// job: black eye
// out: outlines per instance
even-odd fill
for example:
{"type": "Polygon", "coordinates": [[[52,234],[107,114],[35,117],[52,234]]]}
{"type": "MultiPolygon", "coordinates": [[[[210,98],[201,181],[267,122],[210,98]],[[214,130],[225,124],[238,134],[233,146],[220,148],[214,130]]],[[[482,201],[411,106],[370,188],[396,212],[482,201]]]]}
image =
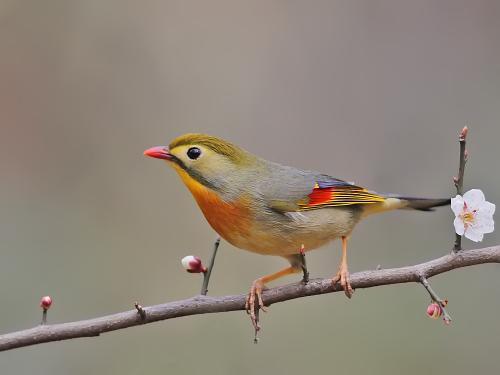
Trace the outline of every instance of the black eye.
{"type": "Polygon", "coordinates": [[[201,150],[197,147],[192,147],[188,149],[187,154],[188,157],[193,160],[198,159],[201,154],[201,150]]]}

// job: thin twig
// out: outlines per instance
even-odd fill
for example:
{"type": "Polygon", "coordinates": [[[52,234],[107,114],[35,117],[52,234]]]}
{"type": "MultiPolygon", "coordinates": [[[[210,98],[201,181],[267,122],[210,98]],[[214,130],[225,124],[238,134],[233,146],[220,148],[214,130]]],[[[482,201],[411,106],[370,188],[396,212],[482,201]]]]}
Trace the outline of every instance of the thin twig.
{"type": "Polygon", "coordinates": [[[43,308],[42,314],[42,318],[41,325],[45,325],[47,322],[47,309],[43,308]]]}
{"type": "Polygon", "coordinates": [[[214,243],[213,250],[209,266],[206,272],[204,272],[203,281],[201,290],[200,294],[203,295],[207,295],[208,291],[208,286],[211,274],[212,271],[215,263],[215,260],[220,243],[220,237],[217,237],[217,238],[214,243]]]}
{"type": "Polygon", "coordinates": [[[134,305],[135,309],[136,307],[137,312],[140,316],[142,320],[145,320],[146,318],[146,313],[143,307],[137,302],[135,302],[134,305]]]}
{"type": "MultiPolygon", "coordinates": [[[[244,310],[245,306],[246,294],[220,297],[198,296],[183,300],[143,308],[146,313],[146,319],[142,319],[136,309],[88,320],[57,324],[45,325],[21,331],[0,335],[0,351],[8,350],[47,342],[65,340],[81,337],[87,337],[98,336],[103,333],[158,321],[191,315],[244,310]]],[[[428,278],[458,268],[487,263],[500,263],[500,245],[492,247],[473,250],[467,250],[449,254],[422,264],[398,268],[367,271],[351,274],[351,283],[353,288],[358,289],[399,283],[420,282],[422,277],[428,278]]],[[[266,306],[276,303],[307,296],[343,291],[342,287],[338,284],[333,284],[329,278],[311,280],[306,284],[301,282],[282,286],[263,291],[263,299],[266,306]]]]}
{"type": "Polygon", "coordinates": [[[435,291],[432,288],[426,277],[422,276],[421,278],[421,282],[429,294],[432,300],[440,306],[443,314],[443,320],[444,320],[446,324],[450,324],[452,320],[451,316],[448,313],[445,308],[447,304],[447,302],[439,297],[435,291]]]}
{"type": "MultiPolygon", "coordinates": [[[[454,182],[456,189],[458,195],[463,196],[463,183],[465,167],[468,157],[466,146],[466,140],[468,132],[468,128],[469,127],[465,126],[460,133],[459,138],[460,149],[459,162],[459,167],[458,176],[454,177],[454,182]]],[[[457,252],[458,251],[462,250],[461,243],[461,238],[462,238],[459,234],[455,234],[455,241],[453,251],[457,252]]]]}

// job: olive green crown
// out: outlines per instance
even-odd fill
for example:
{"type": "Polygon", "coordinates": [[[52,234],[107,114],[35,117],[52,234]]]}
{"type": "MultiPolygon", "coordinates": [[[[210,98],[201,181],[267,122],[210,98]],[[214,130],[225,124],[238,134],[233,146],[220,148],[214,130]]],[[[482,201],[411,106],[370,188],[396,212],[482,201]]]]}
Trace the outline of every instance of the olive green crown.
{"type": "Polygon", "coordinates": [[[204,134],[196,133],[189,133],[176,138],[170,143],[169,147],[170,151],[177,147],[187,145],[200,145],[208,148],[219,154],[226,156],[235,162],[243,162],[248,156],[247,152],[232,143],[216,137],[204,134]]]}

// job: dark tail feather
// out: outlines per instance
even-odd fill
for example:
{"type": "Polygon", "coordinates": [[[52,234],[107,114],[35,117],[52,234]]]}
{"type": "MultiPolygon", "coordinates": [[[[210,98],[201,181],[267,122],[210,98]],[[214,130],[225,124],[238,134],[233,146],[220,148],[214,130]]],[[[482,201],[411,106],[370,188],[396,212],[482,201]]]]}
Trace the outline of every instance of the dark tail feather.
{"type": "Polygon", "coordinates": [[[405,197],[397,196],[397,198],[407,202],[407,206],[401,208],[406,209],[413,209],[421,211],[434,211],[435,206],[436,207],[448,205],[450,204],[450,198],[442,199],[417,198],[411,197],[405,197]]]}

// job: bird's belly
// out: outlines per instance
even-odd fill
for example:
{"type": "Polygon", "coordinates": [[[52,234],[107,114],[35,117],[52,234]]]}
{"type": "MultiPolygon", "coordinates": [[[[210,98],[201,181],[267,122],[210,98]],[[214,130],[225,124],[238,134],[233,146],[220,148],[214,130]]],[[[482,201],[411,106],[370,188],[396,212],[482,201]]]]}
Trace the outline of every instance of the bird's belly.
{"type": "Polygon", "coordinates": [[[359,219],[357,210],[342,208],[323,208],[318,210],[291,213],[284,217],[266,217],[255,220],[245,236],[240,237],[238,243],[232,245],[257,253],[269,255],[285,255],[296,254],[303,244],[306,251],[318,248],[339,237],[349,235],[359,219]]]}
{"type": "Polygon", "coordinates": [[[325,208],[314,210],[281,214],[270,212],[263,214],[256,214],[247,200],[242,198],[235,202],[226,202],[220,199],[218,195],[205,188],[188,185],[205,217],[214,230],[235,247],[261,254],[283,256],[297,253],[303,243],[306,251],[312,250],[322,246],[336,238],[349,235],[360,216],[355,209],[337,208],[325,208]]]}
{"type": "Polygon", "coordinates": [[[285,255],[294,254],[298,252],[303,243],[307,252],[322,246],[350,230],[341,228],[333,223],[314,220],[298,224],[288,219],[282,222],[278,222],[271,220],[257,220],[249,211],[238,205],[229,205],[212,202],[208,205],[200,204],[201,209],[212,228],[224,239],[238,248],[265,255],[285,255]]]}

